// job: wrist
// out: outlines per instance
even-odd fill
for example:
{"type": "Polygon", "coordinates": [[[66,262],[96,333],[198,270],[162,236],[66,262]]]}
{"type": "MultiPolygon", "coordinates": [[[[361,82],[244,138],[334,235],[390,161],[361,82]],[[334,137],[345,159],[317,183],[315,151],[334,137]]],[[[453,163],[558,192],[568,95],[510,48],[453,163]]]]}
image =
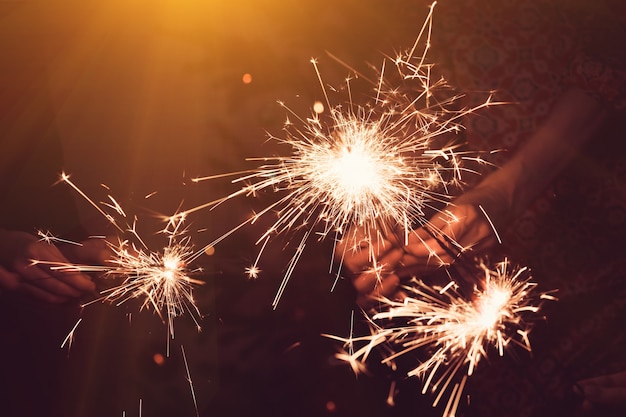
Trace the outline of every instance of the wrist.
{"type": "Polygon", "coordinates": [[[470,204],[476,207],[480,211],[484,211],[495,228],[500,231],[506,229],[509,225],[518,215],[517,204],[516,188],[513,182],[503,169],[492,174],[486,178],[473,189],[464,194],[454,201],[455,205],[470,204]]]}

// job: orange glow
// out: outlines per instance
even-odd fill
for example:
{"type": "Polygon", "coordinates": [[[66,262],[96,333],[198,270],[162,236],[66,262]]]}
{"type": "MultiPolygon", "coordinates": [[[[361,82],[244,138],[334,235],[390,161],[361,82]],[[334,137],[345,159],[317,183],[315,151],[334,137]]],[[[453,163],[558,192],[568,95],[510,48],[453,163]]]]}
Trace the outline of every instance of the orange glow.
{"type": "Polygon", "coordinates": [[[252,75],[249,73],[245,73],[242,77],[242,82],[245,84],[250,84],[252,81],[252,75]]]}
{"type": "Polygon", "coordinates": [[[153,360],[155,364],[159,366],[163,366],[165,362],[165,359],[163,355],[159,353],[155,353],[153,356],[153,360]]]}
{"type": "Polygon", "coordinates": [[[326,410],[329,412],[335,412],[336,410],[336,405],[333,401],[329,400],[326,404],[326,410]]]}
{"type": "Polygon", "coordinates": [[[323,103],[319,101],[315,101],[313,107],[313,109],[316,114],[320,114],[324,112],[325,108],[323,103]]]}

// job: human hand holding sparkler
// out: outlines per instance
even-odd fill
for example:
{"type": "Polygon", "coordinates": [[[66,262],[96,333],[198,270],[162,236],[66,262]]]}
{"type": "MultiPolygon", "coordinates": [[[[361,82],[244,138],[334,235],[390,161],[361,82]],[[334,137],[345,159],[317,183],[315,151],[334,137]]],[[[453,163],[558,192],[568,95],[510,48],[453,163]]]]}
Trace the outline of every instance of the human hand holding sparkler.
{"type": "MultiPolygon", "coordinates": [[[[486,215],[481,202],[485,201],[484,195],[491,199],[498,194],[497,188],[492,192],[485,186],[465,194],[446,209],[438,213],[425,225],[409,233],[406,240],[393,235],[381,237],[374,242],[362,244],[374,246],[372,251],[356,249],[348,253],[343,264],[344,268],[353,278],[353,284],[357,292],[357,303],[362,306],[366,306],[374,300],[384,297],[401,300],[405,294],[400,290],[401,279],[422,274],[445,265],[451,264],[462,254],[471,250],[473,254],[483,253],[494,246],[499,239],[492,219],[486,215]]],[[[507,199],[496,200],[504,203],[507,199]]],[[[502,203],[503,209],[507,207],[502,203]]]]}
{"type": "Polygon", "coordinates": [[[428,223],[409,237],[409,243],[405,248],[408,255],[402,259],[402,265],[413,266],[433,257],[448,262],[453,261],[449,255],[469,248],[479,253],[492,247],[500,240],[499,231],[504,231],[513,220],[517,218],[573,159],[580,148],[593,137],[606,119],[608,111],[603,105],[581,90],[574,88],[565,92],[542,127],[536,131],[514,157],[501,168],[488,175],[474,188],[457,199],[428,223]],[[449,245],[458,245],[457,250],[449,251],[439,243],[443,238],[449,245]]]}
{"type": "Polygon", "coordinates": [[[361,301],[393,293],[389,291],[390,285],[380,294],[382,282],[399,282],[400,277],[415,275],[434,267],[452,263],[458,255],[467,251],[482,252],[492,248],[500,239],[499,234],[531,204],[534,200],[574,158],[578,150],[601,128],[609,113],[608,109],[580,89],[572,88],[564,93],[543,125],[531,136],[526,144],[504,166],[488,175],[473,189],[458,198],[422,226],[408,234],[406,241],[386,235],[379,241],[369,243],[381,249],[374,252],[360,251],[347,251],[343,264],[349,272],[356,275],[354,282],[361,301]]]}
{"type": "Polygon", "coordinates": [[[0,288],[17,291],[29,294],[44,301],[55,303],[65,302],[95,290],[95,285],[87,275],[74,270],[60,271],[37,261],[44,261],[48,263],[68,263],[68,256],[75,260],[86,258],[90,260],[102,259],[97,244],[90,244],[84,248],[74,248],[66,255],[56,246],[48,242],[43,241],[28,233],[19,231],[0,230],[0,288]]]}
{"type": "Polygon", "coordinates": [[[500,240],[498,233],[499,227],[505,227],[507,223],[507,213],[512,205],[498,187],[483,185],[463,195],[452,203],[444,210],[438,213],[425,225],[415,230],[408,237],[408,243],[403,246],[404,255],[399,262],[398,272],[400,276],[413,275],[429,267],[437,267],[451,264],[463,253],[471,251],[476,254],[484,253],[495,246],[500,240]],[[491,201],[489,215],[484,207],[486,201],[491,201]]]}
{"type": "Polygon", "coordinates": [[[577,385],[583,390],[584,400],[582,407],[587,410],[594,408],[594,405],[602,405],[614,407],[626,407],[626,370],[612,374],[599,376],[578,381],[577,385]]]}
{"type": "Polygon", "coordinates": [[[393,299],[398,298],[403,298],[400,289],[400,279],[394,269],[405,255],[400,246],[394,243],[397,239],[390,237],[386,238],[380,235],[371,236],[364,232],[357,231],[349,234],[355,236],[361,234],[363,238],[343,239],[338,242],[335,249],[335,258],[340,257],[344,274],[350,277],[357,293],[357,304],[364,308],[373,301],[381,297],[393,299]],[[351,242],[360,242],[357,246],[351,242]]]}

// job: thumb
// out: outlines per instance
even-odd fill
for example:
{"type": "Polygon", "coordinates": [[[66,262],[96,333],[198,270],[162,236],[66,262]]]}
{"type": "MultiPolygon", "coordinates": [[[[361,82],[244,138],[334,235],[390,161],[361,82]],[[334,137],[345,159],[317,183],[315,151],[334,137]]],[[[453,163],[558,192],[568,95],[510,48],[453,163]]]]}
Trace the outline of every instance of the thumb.
{"type": "Polygon", "coordinates": [[[15,290],[18,288],[20,280],[18,275],[14,273],[8,271],[0,265],[0,289],[11,291],[15,290]]]}

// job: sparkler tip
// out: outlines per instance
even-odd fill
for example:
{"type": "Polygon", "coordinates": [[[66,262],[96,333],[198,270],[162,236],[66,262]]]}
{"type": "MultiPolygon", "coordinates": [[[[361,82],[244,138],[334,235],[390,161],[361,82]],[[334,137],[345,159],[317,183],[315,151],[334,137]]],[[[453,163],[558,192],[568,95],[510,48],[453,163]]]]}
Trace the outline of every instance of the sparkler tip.
{"type": "Polygon", "coordinates": [[[261,273],[261,269],[256,266],[257,265],[252,265],[252,266],[245,268],[245,273],[248,277],[250,279],[256,279],[258,278],[260,273],[261,273]]]}

